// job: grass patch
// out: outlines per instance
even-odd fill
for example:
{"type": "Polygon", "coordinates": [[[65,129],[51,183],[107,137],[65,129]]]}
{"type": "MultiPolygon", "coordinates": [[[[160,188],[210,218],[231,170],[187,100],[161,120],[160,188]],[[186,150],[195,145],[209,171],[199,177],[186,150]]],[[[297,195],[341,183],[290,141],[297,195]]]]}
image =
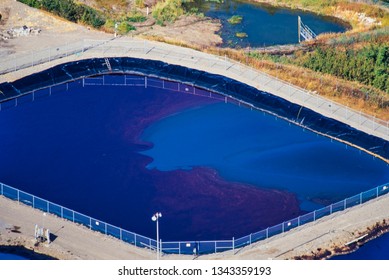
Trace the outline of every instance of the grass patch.
{"type": "Polygon", "coordinates": [[[239,24],[242,22],[243,18],[244,17],[237,15],[235,15],[230,18],[228,20],[229,23],[234,25],[239,24]]]}
{"type": "Polygon", "coordinates": [[[243,32],[237,32],[235,35],[236,37],[241,38],[247,38],[248,37],[247,33],[243,32]]]}
{"type": "Polygon", "coordinates": [[[133,23],[137,23],[146,21],[147,18],[140,12],[138,11],[132,11],[128,16],[127,14],[126,20],[133,23]]]}
{"type": "Polygon", "coordinates": [[[156,4],[153,10],[152,14],[158,24],[163,25],[168,22],[171,23],[178,19],[180,16],[184,14],[184,10],[182,6],[182,0],[164,0],[166,1],[159,2],[156,4]]]}

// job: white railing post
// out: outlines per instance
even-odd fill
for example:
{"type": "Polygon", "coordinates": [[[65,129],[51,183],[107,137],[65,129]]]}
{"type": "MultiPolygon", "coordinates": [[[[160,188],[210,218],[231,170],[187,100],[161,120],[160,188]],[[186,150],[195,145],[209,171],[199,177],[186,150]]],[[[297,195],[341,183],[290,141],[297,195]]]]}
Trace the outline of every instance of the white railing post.
{"type": "Polygon", "coordinates": [[[236,238],[232,237],[232,244],[233,254],[235,254],[235,239],[236,238]]]}

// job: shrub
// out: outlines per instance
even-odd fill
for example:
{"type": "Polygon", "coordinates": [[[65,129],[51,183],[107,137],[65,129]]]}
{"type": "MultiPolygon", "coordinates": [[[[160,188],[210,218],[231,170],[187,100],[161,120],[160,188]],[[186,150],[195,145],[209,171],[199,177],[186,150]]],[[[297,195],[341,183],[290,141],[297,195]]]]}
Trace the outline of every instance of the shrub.
{"type": "Polygon", "coordinates": [[[123,35],[128,33],[129,32],[136,29],[135,28],[135,27],[128,23],[129,22],[124,21],[120,23],[119,22],[117,29],[117,31],[118,33],[123,35]]]}
{"type": "Polygon", "coordinates": [[[243,17],[238,15],[236,15],[232,16],[232,17],[228,19],[228,22],[231,24],[240,24],[242,21],[243,17]]]}
{"type": "Polygon", "coordinates": [[[152,14],[158,24],[162,25],[167,22],[173,22],[178,19],[178,17],[184,14],[184,11],[182,5],[182,0],[165,0],[165,1],[157,3],[154,8],[152,14]]]}

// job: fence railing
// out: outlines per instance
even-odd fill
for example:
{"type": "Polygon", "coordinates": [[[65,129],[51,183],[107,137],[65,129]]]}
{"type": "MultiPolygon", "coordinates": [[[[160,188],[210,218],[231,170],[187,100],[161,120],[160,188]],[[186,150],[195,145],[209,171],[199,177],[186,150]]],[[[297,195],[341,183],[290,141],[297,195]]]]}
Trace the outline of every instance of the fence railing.
{"type": "MultiPolygon", "coordinates": [[[[293,229],[343,210],[356,206],[388,193],[389,191],[388,183],[353,196],[303,215],[251,234],[236,239],[207,241],[177,241],[161,242],[161,251],[167,254],[207,254],[220,252],[228,250],[234,250],[252,244],[252,243],[267,239],[276,235],[287,232],[293,229]]],[[[97,231],[106,235],[112,236],[125,242],[140,247],[155,250],[157,243],[154,239],[128,231],[110,224],[46,200],[2,183],[0,183],[0,195],[48,213],[81,225],[92,230],[97,231]]]]}
{"type": "Polygon", "coordinates": [[[148,41],[128,38],[120,39],[103,41],[95,40],[86,40],[68,44],[53,48],[16,54],[0,58],[0,74],[15,72],[21,69],[32,67],[61,58],[72,60],[100,57],[134,57],[158,60],[223,75],[242,82],[290,101],[318,112],[328,117],[334,118],[355,128],[389,141],[389,122],[361,112],[322,97],[318,94],[301,88],[270,75],[225,57],[221,57],[175,46],[148,41]]]}

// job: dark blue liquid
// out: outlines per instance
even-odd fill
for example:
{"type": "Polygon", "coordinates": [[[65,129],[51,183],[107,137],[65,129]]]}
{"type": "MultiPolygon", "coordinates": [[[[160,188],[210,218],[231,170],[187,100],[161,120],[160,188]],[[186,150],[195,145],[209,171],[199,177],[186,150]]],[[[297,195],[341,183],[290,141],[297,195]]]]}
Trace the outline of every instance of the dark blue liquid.
{"type": "Polygon", "coordinates": [[[27,258],[17,255],[13,254],[3,253],[0,252],[0,260],[28,260],[27,258]]]}
{"type": "Polygon", "coordinates": [[[155,225],[150,218],[157,210],[163,213],[160,227],[162,240],[217,239],[239,237],[295,217],[303,212],[387,182],[389,178],[389,172],[386,164],[354,149],[304,131],[299,128],[254,111],[196,96],[159,89],[137,87],[102,86],[77,88],[27,103],[0,112],[0,181],[98,219],[150,237],[155,237],[155,225]]]}
{"type": "Polygon", "coordinates": [[[273,45],[291,44],[298,43],[298,26],[297,17],[301,16],[303,22],[307,25],[317,34],[333,32],[343,32],[347,29],[333,18],[319,16],[311,13],[295,10],[277,8],[266,5],[233,0],[226,0],[222,3],[218,3],[199,1],[196,5],[207,16],[221,20],[223,26],[221,31],[221,35],[225,46],[256,47],[261,47],[273,45]],[[238,15],[243,17],[242,23],[238,24],[230,24],[227,20],[234,15],[238,15]],[[247,34],[247,38],[240,39],[236,37],[236,32],[243,32],[247,34]]]}
{"type": "Polygon", "coordinates": [[[350,254],[332,257],[331,260],[389,260],[389,234],[384,234],[384,235],[369,242],[365,244],[356,251],[350,254]]]}

